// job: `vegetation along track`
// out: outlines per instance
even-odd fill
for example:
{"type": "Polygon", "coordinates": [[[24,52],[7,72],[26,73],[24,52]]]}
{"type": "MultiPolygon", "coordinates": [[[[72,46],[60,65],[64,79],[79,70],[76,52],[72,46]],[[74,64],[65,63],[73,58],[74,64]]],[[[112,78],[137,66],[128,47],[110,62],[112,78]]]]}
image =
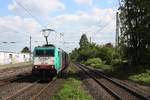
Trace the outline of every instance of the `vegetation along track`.
{"type": "Polygon", "coordinates": [[[102,86],[102,87],[114,97],[117,99],[124,100],[150,100],[150,97],[145,95],[143,95],[137,92],[131,88],[129,88],[129,87],[118,82],[112,79],[103,73],[96,70],[94,70],[90,68],[85,66],[78,63],[75,63],[78,67],[79,68],[82,70],[94,80],[95,80],[95,82],[102,86]]]}

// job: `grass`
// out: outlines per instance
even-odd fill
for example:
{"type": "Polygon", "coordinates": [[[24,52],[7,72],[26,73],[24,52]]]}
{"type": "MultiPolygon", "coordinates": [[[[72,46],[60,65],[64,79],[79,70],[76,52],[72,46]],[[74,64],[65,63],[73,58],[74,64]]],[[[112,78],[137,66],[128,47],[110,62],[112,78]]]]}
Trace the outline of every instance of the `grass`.
{"type": "Polygon", "coordinates": [[[84,64],[88,66],[92,66],[94,68],[105,70],[111,70],[111,66],[110,65],[106,65],[100,58],[90,58],[92,59],[88,59],[87,61],[81,63],[84,64]]]}
{"type": "Polygon", "coordinates": [[[53,100],[92,100],[91,96],[86,92],[82,86],[80,81],[73,78],[68,78],[70,79],[67,79],[60,91],[54,96],[53,100]]]}
{"type": "Polygon", "coordinates": [[[135,82],[141,83],[142,84],[147,84],[148,85],[149,84],[150,86],[150,70],[146,70],[145,72],[133,75],[129,76],[129,79],[135,82]]]}
{"type": "Polygon", "coordinates": [[[130,67],[126,65],[116,65],[118,66],[113,66],[109,69],[104,70],[105,72],[113,76],[114,77],[116,77],[120,79],[130,80],[130,81],[144,85],[150,85],[150,70],[147,66],[147,68],[143,66],[136,66],[135,69],[130,67]]]}
{"type": "Polygon", "coordinates": [[[143,85],[150,85],[150,71],[149,66],[145,67],[146,66],[136,66],[135,68],[131,67],[130,67],[126,64],[121,64],[123,65],[118,64],[117,66],[117,64],[113,66],[111,65],[99,64],[95,63],[97,64],[96,67],[94,63],[92,64],[90,64],[90,66],[95,68],[97,69],[101,69],[105,72],[109,74],[114,77],[121,79],[129,80],[143,85]]]}
{"type": "MultiPolygon", "coordinates": [[[[112,71],[110,71],[110,74],[118,78],[122,79],[126,79],[134,82],[137,83],[144,85],[150,85],[150,71],[149,67],[141,66],[137,66],[133,68],[134,67],[130,67],[126,65],[125,66],[121,65],[123,66],[119,65],[121,66],[114,66],[112,67],[112,71]]],[[[109,74],[109,71],[108,72],[109,74]]]]}
{"type": "Polygon", "coordinates": [[[77,78],[74,74],[75,74],[75,69],[74,71],[73,67],[70,67],[68,72],[70,73],[70,74],[63,85],[59,92],[53,97],[53,100],[92,100],[92,98],[89,94],[83,87],[82,82],[78,79],[77,78]]]}
{"type": "Polygon", "coordinates": [[[94,68],[103,70],[104,71],[112,71],[113,70],[111,65],[102,64],[100,65],[90,64],[92,65],[88,65],[86,66],[90,66],[94,68]]]}
{"type": "Polygon", "coordinates": [[[103,71],[108,70],[112,70],[112,66],[110,65],[106,65],[104,64],[97,67],[99,69],[105,70],[103,71]]]}

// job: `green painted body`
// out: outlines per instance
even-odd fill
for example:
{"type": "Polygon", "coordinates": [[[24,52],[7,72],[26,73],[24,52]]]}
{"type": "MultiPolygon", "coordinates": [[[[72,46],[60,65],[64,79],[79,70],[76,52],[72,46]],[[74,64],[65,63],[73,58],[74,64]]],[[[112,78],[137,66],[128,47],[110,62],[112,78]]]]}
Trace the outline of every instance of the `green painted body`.
{"type": "Polygon", "coordinates": [[[59,49],[57,48],[55,48],[55,68],[57,71],[58,73],[61,69],[62,65],[61,58],[59,53],[59,49]]]}

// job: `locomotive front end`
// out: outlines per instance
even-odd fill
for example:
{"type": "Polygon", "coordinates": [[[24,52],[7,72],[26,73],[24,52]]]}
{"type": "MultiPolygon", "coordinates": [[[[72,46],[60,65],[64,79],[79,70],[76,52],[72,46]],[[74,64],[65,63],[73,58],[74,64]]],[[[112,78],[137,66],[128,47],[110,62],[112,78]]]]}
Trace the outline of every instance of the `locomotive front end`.
{"type": "Polygon", "coordinates": [[[35,48],[34,53],[34,59],[33,57],[34,65],[32,71],[33,74],[43,74],[41,75],[46,74],[55,73],[56,72],[55,69],[55,57],[54,56],[55,52],[54,48],[35,48]]]}

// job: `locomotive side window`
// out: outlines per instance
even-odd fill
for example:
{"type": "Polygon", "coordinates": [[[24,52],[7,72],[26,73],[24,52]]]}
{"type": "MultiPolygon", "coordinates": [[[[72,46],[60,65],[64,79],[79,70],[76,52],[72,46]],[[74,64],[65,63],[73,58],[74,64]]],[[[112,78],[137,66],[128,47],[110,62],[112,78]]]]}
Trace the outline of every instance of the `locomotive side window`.
{"type": "Polygon", "coordinates": [[[49,56],[53,57],[54,55],[54,50],[53,49],[49,49],[47,50],[36,50],[35,55],[36,56],[49,56]]]}

